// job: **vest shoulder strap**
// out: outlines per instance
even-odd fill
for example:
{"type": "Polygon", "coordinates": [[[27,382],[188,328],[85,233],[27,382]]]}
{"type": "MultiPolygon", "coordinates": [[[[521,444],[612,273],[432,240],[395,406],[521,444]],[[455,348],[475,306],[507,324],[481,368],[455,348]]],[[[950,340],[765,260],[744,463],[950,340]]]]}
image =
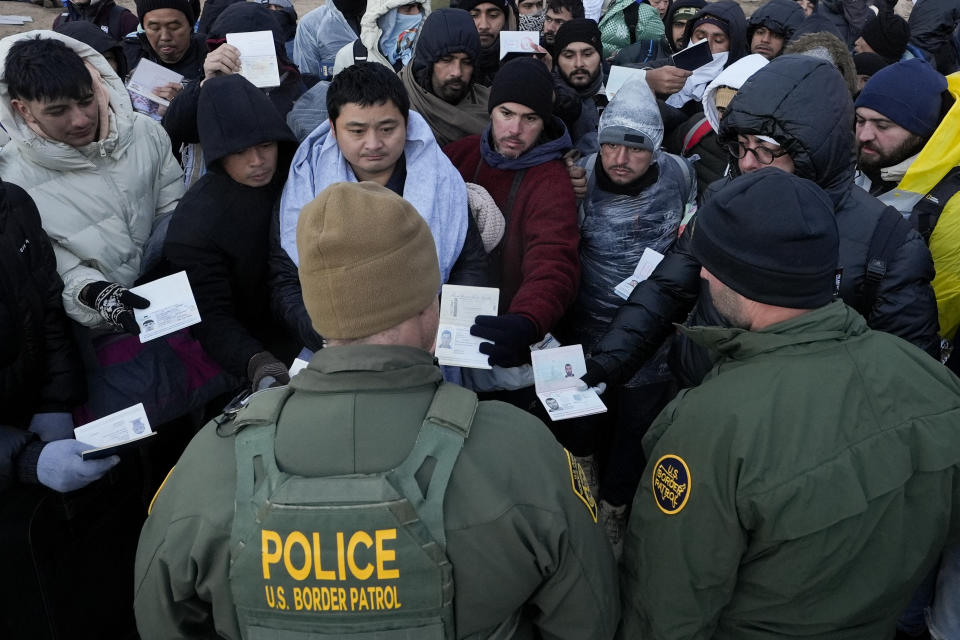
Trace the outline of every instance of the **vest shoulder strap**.
{"type": "Polygon", "coordinates": [[[624,19],[628,30],[630,45],[637,42],[636,31],[639,20],[639,5],[637,2],[633,2],[623,10],[624,19]]]}
{"type": "Polygon", "coordinates": [[[422,425],[415,445],[405,460],[388,474],[391,479],[411,503],[421,520],[444,551],[446,544],[443,515],[443,501],[452,471],[470,431],[478,406],[476,393],[450,383],[442,383],[435,394],[422,425]],[[432,470],[428,480],[422,476],[431,464],[432,470]]]}
{"type": "Polygon", "coordinates": [[[941,214],[947,203],[960,189],[960,166],[951,169],[913,208],[910,215],[911,226],[918,231],[927,244],[941,214]]]}

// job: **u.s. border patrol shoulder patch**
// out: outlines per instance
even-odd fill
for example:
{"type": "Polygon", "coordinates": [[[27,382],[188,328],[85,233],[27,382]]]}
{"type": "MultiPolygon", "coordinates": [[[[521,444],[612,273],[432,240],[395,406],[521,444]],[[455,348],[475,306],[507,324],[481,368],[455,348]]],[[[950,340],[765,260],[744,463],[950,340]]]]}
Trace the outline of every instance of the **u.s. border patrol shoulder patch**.
{"type": "Polygon", "coordinates": [[[654,498],[659,509],[667,515],[673,515],[679,513],[685,506],[689,500],[691,489],[691,473],[685,461],[677,455],[669,454],[661,457],[653,467],[651,482],[654,498]]]}
{"type": "Polygon", "coordinates": [[[598,522],[598,506],[595,499],[592,495],[585,473],[580,465],[568,451],[563,449],[567,459],[570,473],[572,489],[575,494],[586,506],[594,522],[598,522]]]}

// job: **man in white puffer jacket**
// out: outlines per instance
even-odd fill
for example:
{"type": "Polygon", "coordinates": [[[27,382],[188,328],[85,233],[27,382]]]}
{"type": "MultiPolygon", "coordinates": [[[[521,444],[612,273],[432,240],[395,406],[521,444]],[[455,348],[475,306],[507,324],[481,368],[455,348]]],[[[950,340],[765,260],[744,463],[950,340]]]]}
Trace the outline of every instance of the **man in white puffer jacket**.
{"type": "Polygon", "coordinates": [[[130,307],[145,307],[149,302],[125,290],[144,272],[145,246],[163,238],[151,238],[165,214],[173,211],[184,191],[182,171],[171,153],[171,141],[158,122],[134,112],[122,82],[103,57],[87,45],[51,31],[34,31],[0,39],[0,123],[12,139],[0,152],[0,177],[23,187],[37,204],[44,228],[54,246],[58,271],[64,282],[63,301],[68,316],[87,327],[115,328],[139,334],[130,307]]]}

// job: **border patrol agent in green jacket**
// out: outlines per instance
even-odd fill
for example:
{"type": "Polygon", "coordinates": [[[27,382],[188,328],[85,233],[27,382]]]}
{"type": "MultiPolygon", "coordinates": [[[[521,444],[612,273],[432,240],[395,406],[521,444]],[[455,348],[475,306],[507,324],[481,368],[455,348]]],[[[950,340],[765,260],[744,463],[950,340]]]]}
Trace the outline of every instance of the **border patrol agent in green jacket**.
{"type": "Polygon", "coordinates": [[[135,610],[143,639],[212,637],[288,640],[312,638],[533,638],[612,638],[619,615],[615,565],[580,468],[537,419],[504,403],[478,403],[474,393],[445,382],[429,351],[436,336],[439,271],[432,237],[423,219],[403,199],[372,183],[344,183],[330,187],[302,211],[298,232],[304,299],[314,325],[329,343],[288,386],[256,393],[236,415],[206,426],[193,440],[159,492],[141,535],[137,564],[135,610]]]}
{"type": "Polygon", "coordinates": [[[837,234],[830,201],[811,183],[774,168],[734,179],[698,212],[692,245],[717,308],[737,328],[693,327],[682,331],[720,356],[701,386],[682,392],[655,422],[644,442],[649,461],[635,500],[625,543],[622,580],[623,638],[756,640],[763,639],[880,640],[894,637],[896,620],[922,579],[934,567],[944,544],[960,532],[960,381],[937,362],[900,338],[868,329],[862,317],[840,301],[830,302],[836,276],[837,234]]]}

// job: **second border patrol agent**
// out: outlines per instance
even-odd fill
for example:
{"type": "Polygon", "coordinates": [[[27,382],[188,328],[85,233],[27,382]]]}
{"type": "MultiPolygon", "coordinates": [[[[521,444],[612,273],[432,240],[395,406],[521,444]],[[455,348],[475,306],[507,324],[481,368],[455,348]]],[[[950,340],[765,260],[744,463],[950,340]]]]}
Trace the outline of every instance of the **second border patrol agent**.
{"type": "Polygon", "coordinates": [[[833,301],[839,238],[831,200],[813,183],[771,167],[732,181],[699,211],[691,243],[716,306],[734,328],[698,327],[680,329],[720,356],[701,386],[681,392],[651,427],[644,443],[649,462],[634,502],[625,543],[623,567],[623,638],[750,640],[781,638],[848,640],[893,638],[897,616],[936,562],[945,542],[960,534],[960,382],[940,364],[900,338],[867,328],[864,318],[840,301],[833,301]]]}
{"type": "Polygon", "coordinates": [[[384,188],[369,182],[333,184],[303,210],[297,230],[304,300],[315,328],[329,343],[288,386],[257,393],[234,418],[207,425],[193,440],[158,493],[140,539],[137,557],[135,611],[142,638],[271,638],[280,640],[325,637],[425,638],[567,638],[581,640],[612,638],[619,616],[615,564],[581,470],[538,419],[498,401],[478,403],[475,394],[444,382],[431,354],[438,326],[439,269],[431,232],[412,206],[384,188]]]}

